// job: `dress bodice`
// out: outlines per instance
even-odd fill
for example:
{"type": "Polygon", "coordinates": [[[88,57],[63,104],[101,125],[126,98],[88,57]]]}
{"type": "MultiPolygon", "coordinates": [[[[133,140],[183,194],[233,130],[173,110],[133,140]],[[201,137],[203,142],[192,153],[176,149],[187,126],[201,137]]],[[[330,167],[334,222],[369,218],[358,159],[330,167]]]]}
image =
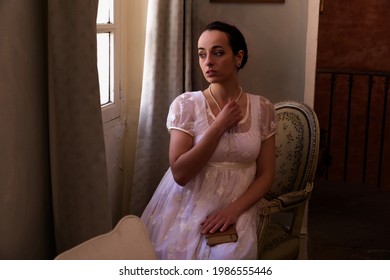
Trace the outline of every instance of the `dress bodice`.
{"type": "MultiPolygon", "coordinates": [[[[258,156],[261,146],[261,142],[273,133],[275,129],[275,119],[273,107],[269,100],[263,97],[247,93],[245,95],[247,99],[247,106],[245,115],[236,127],[224,133],[211,159],[212,162],[233,162],[246,163],[253,162],[258,156]]],[[[201,91],[185,93],[176,98],[172,104],[169,111],[167,123],[168,130],[177,129],[183,130],[193,136],[195,145],[201,140],[205,132],[216,118],[210,108],[209,104],[201,91]]]]}

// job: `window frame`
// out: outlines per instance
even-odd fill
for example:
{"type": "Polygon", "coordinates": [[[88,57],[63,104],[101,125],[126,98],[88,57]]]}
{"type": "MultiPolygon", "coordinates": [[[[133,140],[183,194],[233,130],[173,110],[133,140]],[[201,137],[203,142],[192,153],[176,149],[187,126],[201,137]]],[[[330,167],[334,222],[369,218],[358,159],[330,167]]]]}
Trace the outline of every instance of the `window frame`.
{"type": "Polygon", "coordinates": [[[105,123],[120,117],[121,113],[121,101],[122,97],[121,86],[121,24],[121,0],[113,0],[113,15],[114,19],[112,23],[104,24],[96,23],[96,33],[106,33],[110,32],[113,37],[113,80],[112,78],[113,86],[113,100],[106,104],[101,105],[103,123],[105,123]]]}

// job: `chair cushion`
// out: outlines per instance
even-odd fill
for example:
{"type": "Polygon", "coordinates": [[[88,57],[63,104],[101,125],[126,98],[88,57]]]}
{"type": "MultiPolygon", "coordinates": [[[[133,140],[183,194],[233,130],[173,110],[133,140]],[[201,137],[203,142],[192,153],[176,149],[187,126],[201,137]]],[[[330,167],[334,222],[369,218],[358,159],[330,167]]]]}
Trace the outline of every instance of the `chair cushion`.
{"type": "Polygon", "coordinates": [[[288,234],[287,229],[283,226],[277,223],[278,222],[271,221],[269,226],[267,230],[264,248],[264,250],[261,258],[268,260],[287,260],[296,259],[298,255],[299,251],[299,238],[288,234]]]}
{"type": "Polygon", "coordinates": [[[121,219],[113,230],[105,234],[100,235],[84,242],[77,246],[61,254],[56,257],[57,260],[136,260],[157,259],[152,245],[148,238],[148,234],[144,225],[138,217],[129,215],[121,219]]]}

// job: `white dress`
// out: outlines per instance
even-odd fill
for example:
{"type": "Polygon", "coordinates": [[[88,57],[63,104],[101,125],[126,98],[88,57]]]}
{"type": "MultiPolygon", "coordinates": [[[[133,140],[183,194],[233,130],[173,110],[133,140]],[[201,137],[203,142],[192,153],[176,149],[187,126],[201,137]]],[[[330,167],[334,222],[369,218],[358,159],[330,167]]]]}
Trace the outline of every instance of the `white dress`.
{"type": "MultiPolygon", "coordinates": [[[[177,185],[169,168],[165,174],[141,217],[147,228],[150,237],[159,259],[256,259],[257,244],[256,229],[258,218],[256,204],[239,217],[236,226],[239,238],[237,242],[221,244],[211,247],[206,244],[205,236],[200,233],[201,223],[210,214],[226,206],[239,197],[248,187],[255,178],[256,168],[256,159],[259,153],[262,142],[276,132],[275,112],[272,103],[265,98],[257,95],[247,94],[247,107],[246,114],[234,130],[224,133],[209,163],[203,168],[201,172],[184,187],[177,185]]],[[[177,97],[171,104],[167,120],[168,132],[172,129],[179,129],[193,136],[195,145],[200,141],[204,133],[215,118],[202,92],[197,91],[184,93],[177,97]]]]}

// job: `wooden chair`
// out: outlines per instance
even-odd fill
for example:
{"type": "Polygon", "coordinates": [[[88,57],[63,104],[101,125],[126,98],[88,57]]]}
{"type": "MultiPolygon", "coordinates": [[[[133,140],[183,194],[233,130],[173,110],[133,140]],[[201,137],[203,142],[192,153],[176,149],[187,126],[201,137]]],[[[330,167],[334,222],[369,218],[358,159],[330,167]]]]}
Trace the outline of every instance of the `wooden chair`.
{"type": "Polygon", "coordinates": [[[260,203],[260,222],[258,228],[258,259],[289,259],[306,258],[306,235],[307,207],[313,187],[313,183],[318,159],[319,149],[320,129],[315,112],[308,105],[293,101],[275,103],[275,108],[278,121],[278,128],[276,136],[276,174],[274,183],[270,191],[260,203]]]}

